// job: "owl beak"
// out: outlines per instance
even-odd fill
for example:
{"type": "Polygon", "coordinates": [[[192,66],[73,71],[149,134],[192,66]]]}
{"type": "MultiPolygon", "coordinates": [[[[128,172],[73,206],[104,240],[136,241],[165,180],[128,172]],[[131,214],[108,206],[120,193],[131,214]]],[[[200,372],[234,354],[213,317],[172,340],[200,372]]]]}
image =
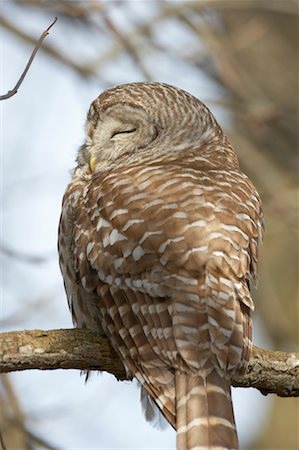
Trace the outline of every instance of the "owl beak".
{"type": "Polygon", "coordinates": [[[89,166],[92,173],[93,171],[94,173],[96,164],[96,159],[95,157],[91,157],[89,162],[89,166]]]}

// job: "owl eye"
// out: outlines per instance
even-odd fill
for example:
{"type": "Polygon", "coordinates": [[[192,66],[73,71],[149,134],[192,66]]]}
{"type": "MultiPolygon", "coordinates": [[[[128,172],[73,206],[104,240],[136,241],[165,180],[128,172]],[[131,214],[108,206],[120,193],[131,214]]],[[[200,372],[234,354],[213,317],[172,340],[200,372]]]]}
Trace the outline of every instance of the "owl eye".
{"type": "Polygon", "coordinates": [[[112,133],[111,138],[115,137],[116,135],[123,134],[132,133],[136,131],[136,128],[132,128],[134,129],[122,130],[116,130],[116,131],[112,133]]]}

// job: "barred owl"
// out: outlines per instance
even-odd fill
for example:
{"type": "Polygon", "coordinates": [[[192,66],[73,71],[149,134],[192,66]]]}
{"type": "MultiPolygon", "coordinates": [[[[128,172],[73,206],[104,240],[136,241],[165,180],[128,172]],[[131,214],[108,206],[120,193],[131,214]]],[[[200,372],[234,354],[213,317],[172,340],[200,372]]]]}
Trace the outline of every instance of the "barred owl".
{"type": "Polygon", "coordinates": [[[59,231],[59,245],[60,263],[69,305],[75,325],[106,334],[129,374],[137,379],[149,399],[145,404],[147,419],[152,420],[157,406],[177,432],[177,446],[179,450],[212,449],[238,449],[238,442],[231,399],[230,379],[233,373],[245,371],[252,347],[252,329],[251,314],[254,308],[249,287],[256,280],[258,249],[262,235],[263,223],[260,199],[252,183],[240,170],[235,152],[212,114],[204,104],[183,90],[161,83],[132,83],[111,88],[100,95],[91,105],[86,123],[86,140],[79,150],[76,167],[64,196],[59,231]]]}

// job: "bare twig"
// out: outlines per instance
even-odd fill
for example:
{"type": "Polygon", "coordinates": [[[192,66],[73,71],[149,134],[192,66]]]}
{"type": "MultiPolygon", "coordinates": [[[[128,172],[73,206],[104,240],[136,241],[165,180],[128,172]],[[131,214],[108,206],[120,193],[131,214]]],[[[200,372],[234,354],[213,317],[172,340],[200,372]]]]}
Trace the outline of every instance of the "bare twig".
{"type": "MultiPolygon", "coordinates": [[[[83,64],[78,63],[70,58],[65,54],[59,51],[51,46],[44,43],[41,50],[46,54],[55,60],[74,71],[82,77],[84,78],[97,76],[99,78],[94,68],[95,64],[93,61],[83,64]]],[[[23,41],[30,45],[34,45],[35,41],[30,35],[21,30],[12,22],[0,15],[0,25],[23,41]]]]}
{"type": "Polygon", "coordinates": [[[26,447],[27,439],[22,429],[24,426],[25,417],[17,395],[13,385],[12,378],[7,374],[4,373],[0,375],[0,390],[2,395],[0,399],[1,405],[1,427],[3,431],[2,437],[0,429],[0,450],[4,449],[16,448],[25,449],[26,447]]]}
{"type": "MultiPolygon", "coordinates": [[[[206,6],[220,8],[220,6],[222,10],[251,10],[255,8],[261,11],[275,11],[287,14],[294,14],[298,13],[297,3],[296,1],[280,2],[263,1],[257,0],[252,0],[249,2],[242,2],[234,0],[226,0],[224,3],[223,0],[204,0],[203,2],[206,6]]],[[[186,3],[193,6],[193,1],[189,2],[186,3]]]]}
{"type": "Polygon", "coordinates": [[[5,445],[1,429],[0,430],[0,440],[1,450],[7,450],[6,446],[5,445]]]}
{"type": "MultiPolygon", "coordinates": [[[[2,254],[9,257],[25,263],[35,264],[39,264],[48,263],[52,257],[52,255],[45,256],[41,256],[18,251],[8,247],[2,244],[0,244],[0,254],[2,254]]],[[[54,254],[54,257],[56,257],[56,254],[54,254]]]]}
{"type": "Polygon", "coordinates": [[[13,89],[8,91],[6,94],[0,95],[0,100],[4,100],[9,98],[16,94],[26,75],[31,65],[36,54],[41,46],[42,43],[45,38],[49,33],[49,31],[54,24],[55,24],[57,20],[56,16],[55,19],[50,25],[41,35],[37,43],[32,52],[28,62],[22,74],[17,83],[13,89]]]}
{"type": "Polygon", "coordinates": [[[38,447],[34,447],[34,448],[50,450],[60,450],[56,447],[55,447],[50,443],[34,433],[34,432],[31,431],[22,424],[17,423],[17,427],[18,425],[20,428],[32,443],[34,443],[38,445],[38,447]]]}
{"type": "Polygon", "coordinates": [[[5,418],[3,429],[7,433],[2,436],[0,431],[0,450],[5,450],[9,448],[27,448],[26,443],[36,443],[40,449],[54,450],[58,450],[58,449],[28,429],[25,424],[25,416],[23,412],[9,375],[2,373],[0,381],[5,393],[4,399],[5,403],[2,404],[5,418]],[[11,430],[10,437],[7,435],[8,430],[11,430]],[[7,445],[4,444],[7,438],[7,445]],[[15,439],[13,441],[9,440],[11,438],[15,439]]]}
{"type": "MultiPolygon", "coordinates": [[[[31,369],[49,370],[60,369],[73,369],[106,371],[113,374],[120,380],[127,379],[125,370],[119,358],[108,342],[107,338],[100,336],[85,329],[66,329],[62,330],[33,330],[1,333],[0,363],[2,372],[7,372],[31,369]]],[[[237,387],[254,387],[258,389],[264,394],[274,393],[284,397],[299,396],[299,354],[269,351],[255,347],[246,374],[233,378],[233,385],[237,387]]]]}
{"type": "Polygon", "coordinates": [[[121,45],[126,50],[142,73],[146,81],[147,80],[151,80],[152,76],[146,68],[143,61],[138,52],[137,48],[134,44],[132,40],[128,39],[126,35],[117,27],[115,25],[112,19],[105,12],[103,15],[103,19],[108,29],[114,34],[121,45]]]}

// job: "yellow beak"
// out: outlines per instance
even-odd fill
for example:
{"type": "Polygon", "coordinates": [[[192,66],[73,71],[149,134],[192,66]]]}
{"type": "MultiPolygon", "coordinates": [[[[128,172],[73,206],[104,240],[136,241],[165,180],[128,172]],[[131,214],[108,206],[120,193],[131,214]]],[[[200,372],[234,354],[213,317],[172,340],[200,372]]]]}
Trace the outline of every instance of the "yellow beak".
{"type": "Polygon", "coordinates": [[[91,172],[94,172],[95,170],[96,163],[96,159],[95,157],[91,157],[89,163],[90,168],[91,172]]]}

